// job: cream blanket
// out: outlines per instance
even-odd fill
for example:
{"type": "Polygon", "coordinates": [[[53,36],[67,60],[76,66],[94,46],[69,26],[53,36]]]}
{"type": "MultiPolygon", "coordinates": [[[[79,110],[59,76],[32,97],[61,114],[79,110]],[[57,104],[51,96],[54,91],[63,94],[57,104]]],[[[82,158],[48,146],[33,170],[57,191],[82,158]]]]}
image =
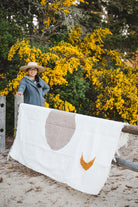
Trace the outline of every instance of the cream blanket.
{"type": "Polygon", "coordinates": [[[108,177],[112,160],[117,147],[121,130],[124,125],[124,123],[98,118],[52,109],[25,104],[21,104],[19,110],[18,123],[16,137],[9,154],[13,158],[29,168],[48,176],[57,181],[67,184],[73,188],[85,193],[97,195],[104,185],[108,177]]]}

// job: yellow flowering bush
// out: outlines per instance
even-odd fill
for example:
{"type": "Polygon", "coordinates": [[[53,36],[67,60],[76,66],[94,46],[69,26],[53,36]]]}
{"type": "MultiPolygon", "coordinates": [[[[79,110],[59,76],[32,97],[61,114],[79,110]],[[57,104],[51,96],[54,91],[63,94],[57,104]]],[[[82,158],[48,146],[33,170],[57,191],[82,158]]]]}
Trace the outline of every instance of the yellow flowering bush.
{"type": "MultiPolygon", "coordinates": [[[[25,64],[32,61],[44,66],[45,70],[41,75],[43,80],[49,84],[52,92],[46,96],[46,101],[45,106],[49,107],[51,103],[54,108],[62,110],[77,112],[76,108],[72,104],[69,100],[61,100],[60,93],[55,93],[57,90],[60,91],[60,87],[64,86],[64,89],[66,93],[69,84],[68,79],[68,75],[76,76],[80,69],[78,68],[82,67],[80,79],[89,84],[89,89],[86,94],[85,93],[83,103],[79,103],[79,106],[83,108],[83,113],[85,114],[98,116],[111,119],[129,122],[131,124],[138,124],[137,105],[138,107],[137,74],[137,70],[132,68],[126,67],[121,60],[121,54],[113,50],[107,50],[104,46],[104,38],[108,35],[112,35],[108,29],[97,29],[92,33],[88,34],[81,40],[81,29],[78,27],[74,27],[69,35],[69,42],[62,41],[56,46],[49,48],[49,52],[43,52],[38,48],[31,46],[29,41],[24,39],[12,46],[9,52],[8,60],[11,61],[15,56],[19,56],[21,62],[25,64]]],[[[20,81],[25,74],[19,71],[16,78],[10,81],[7,85],[5,89],[0,91],[0,95],[7,95],[11,91],[16,92],[20,81]]]]}
{"type": "Polygon", "coordinates": [[[0,74],[0,79],[6,79],[6,74],[0,74]]]}
{"type": "Polygon", "coordinates": [[[137,79],[136,70],[132,68],[131,68],[124,67],[121,71],[120,67],[115,70],[110,69],[108,70],[102,68],[98,70],[101,72],[97,72],[97,70],[94,70],[93,75],[93,81],[95,88],[98,92],[97,100],[96,101],[96,115],[103,114],[107,118],[115,118],[115,112],[116,110],[119,115],[119,116],[122,120],[127,122],[129,120],[130,125],[131,124],[138,124],[138,112],[137,114],[138,107],[137,109],[138,103],[138,98],[137,93],[138,95],[137,84],[137,79]],[[128,70],[129,72],[127,75],[122,72],[128,70]],[[103,85],[103,81],[104,79],[105,83],[103,85]]]}
{"type": "Polygon", "coordinates": [[[63,110],[69,112],[76,112],[75,107],[67,101],[64,102],[64,101],[60,99],[60,95],[59,94],[55,95],[54,94],[50,94],[50,97],[49,98],[52,103],[53,101],[53,107],[56,109],[63,110]]]}
{"type": "MultiPolygon", "coordinates": [[[[33,2],[38,4],[39,6],[43,10],[44,18],[43,25],[44,23],[44,29],[50,26],[51,23],[55,24],[54,23],[56,22],[55,15],[59,13],[60,14],[62,13],[69,14],[69,12],[68,8],[72,6],[72,5],[77,6],[77,1],[71,0],[64,0],[60,1],[58,0],[54,1],[40,0],[30,0],[33,2]]],[[[87,4],[88,3],[84,0],[79,0],[79,2],[82,2],[87,4]]],[[[41,31],[44,32],[44,30],[41,31]]]]}

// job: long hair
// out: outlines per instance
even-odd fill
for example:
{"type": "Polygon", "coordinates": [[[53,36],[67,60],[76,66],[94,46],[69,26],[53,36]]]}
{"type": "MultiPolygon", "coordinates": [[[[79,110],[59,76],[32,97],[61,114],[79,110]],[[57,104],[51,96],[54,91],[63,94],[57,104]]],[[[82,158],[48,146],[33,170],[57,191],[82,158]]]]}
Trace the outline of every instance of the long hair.
{"type": "Polygon", "coordinates": [[[35,78],[37,85],[37,87],[39,88],[43,87],[40,85],[39,79],[40,80],[38,73],[36,76],[35,74],[35,78]]]}

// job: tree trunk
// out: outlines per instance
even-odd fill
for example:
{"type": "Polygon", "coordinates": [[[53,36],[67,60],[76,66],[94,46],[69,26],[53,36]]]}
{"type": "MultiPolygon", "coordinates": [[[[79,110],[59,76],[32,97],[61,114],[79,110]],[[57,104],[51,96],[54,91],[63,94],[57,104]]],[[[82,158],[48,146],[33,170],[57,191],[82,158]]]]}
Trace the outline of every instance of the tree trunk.
{"type": "Polygon", "coordinates": [[[126,133],[135,134],[133,135],[138,135],[138,126],[130,125],[126,125],[122,128],[122,132],[126,133]]]}
{"type": "Polygon", "coordinates": [[[138,172],[138,163],[136,162],[132,162],[134,161],[127,160],[117,157],[115,157],[115,162],[113,159],[112,164],[114,164],[120,167],[124,167],[125,168],[133,171],[138,172]]]}

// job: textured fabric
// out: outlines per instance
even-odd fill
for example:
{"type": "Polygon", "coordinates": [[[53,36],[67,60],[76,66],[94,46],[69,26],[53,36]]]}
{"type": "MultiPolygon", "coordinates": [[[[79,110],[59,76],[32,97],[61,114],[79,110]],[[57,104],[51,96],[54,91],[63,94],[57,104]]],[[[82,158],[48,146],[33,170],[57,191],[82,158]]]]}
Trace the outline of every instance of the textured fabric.
{"type": "Polygon", "coordinates": [[[124,124],[120,122],[112,121],[93,117],[52,109],[25,104],[20,105],[19,113],[17,131],[16,137],[9,154],[12,158],[18,161],[24,165],[34,170],[50,177],[60,182],[66,183],[73,188],[86,193],[97,195],[104,185],[108,177],[111,165],[111,162],[114,157],[118,142],[121,130],[124,124]],[[51,136],[52,141],[48,142],[51,136]],[[57,136],[53,136],[54,132],[57,136]]]}
{"type": "Polygon", "coordinates": [[[48,143],[51,148],[52,149],[57,150],[61,148],[67,144],[70,140],[72,137],[74,133],[76,128],[75,121],[75,114],[62,112],[58,113],[60,112],[58,110],[54,110],[50,112],[46,121],[45,129],[46,137],[48,143]]]}
{"type": "Polygon", "coordinates": [[[18,91],[22,92],[24,95],[24,103],[40,106],[44,106],[44,103],[45,101],[43,96],[48,92],[50,88],[49,87],[40,77],[40,85],[43,87],[39,88],[38,88],[36,83],[33,81],[27,76],[25,76],[20,82],[19,86],[18,91]]]}

